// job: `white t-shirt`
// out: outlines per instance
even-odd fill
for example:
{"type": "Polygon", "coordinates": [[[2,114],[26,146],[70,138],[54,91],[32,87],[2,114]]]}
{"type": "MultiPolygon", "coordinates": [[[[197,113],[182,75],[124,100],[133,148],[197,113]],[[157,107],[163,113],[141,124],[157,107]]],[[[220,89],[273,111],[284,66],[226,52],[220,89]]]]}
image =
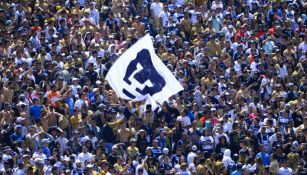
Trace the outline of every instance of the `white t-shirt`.
{"type": "Polygon", "coordinates": [[[99,64],[98,66],[97,64],[96,70],[98,73],[98,75],[102,75],[105,70],[107,70],[106,66],[103,64],[99,64]]]}
{"type": "Polygon", "coordinates": [[[169,19],[170,13],[168,12],[162,11],[159,15],[160,18],[162,18],[162,25],[163,27],[167,27],[167,26],[169,19]]]}
{"type": "Polygon", "coordinates": [[[180,116],[176,119],[181,122],[182,122],[183,127],[185,127],[191,125],[191,122],[189,117],[187,116],[181,117],[183,116],[180,116]]]}
{"type": "MultiPolygon", "coordinates": [[[[74,107],[78,108],[80,111],[82,107],[82,103],[84,102],[82,99],[78,99],[75,103],[74,107]]],[[[87,101],[84,103],[86,103],[87,106],[87,101]]]]}
{"type": "Polygon", "coordinates": [[[65,149],[66,147],[67,142],[68,144],[68,139],[64,137],[59,137],[58,141],[60,144],[60,148],[63,153],[65,149]]]}
{"type": "Polygon", "coordinates": [[[90,17],[94,19],[95,25],[97,25],[99,23],[100,15],[98,10],[96,9],[94,9],[90,11],[90,17]]]}
{"type": "Polygon", "coordinates": [[[97,65],[96,57],[91,56],[88,60],[87,63],[86,67],[89,66],[87,65],[91,63],[94,64],[94,66],[98,66],[97,65]]]}
{"type": "Polygon", "coordinates": [[[72,91],[72,95],[76,95],[78,92],[78,88],[81,89],[81,86],[79,85],[71,85],[72,91]]]}
{"type": "Polygon", "coordinates": [[[34,153],[32,157],[32,158],[35,162],[36,159],[42,160],[46,160],[47,158],[47,157],[44,153],[40,154],[38,153],[34,153]]]}
{"type": "Polygon", "coordinates": [[[183,5],[185,0],[177,0],[176,3],[176,5],[183,5]]]}
{"type": "Polygon", "coordinates": [[[298,48],[299,48],[299,51],[301,49],[306,52],[307,52],[307,43],[305,42],[304,42],[300,44],[298,48]]]}
{"type": "Polygon", "coordinates": [[[250,66],[252,72],[256,72],[258,70],[257,65],[258,67],[258,63],[255,61],[253,61],[250,66]]]}
{"type": "Polygon", "coordinates": [[[151,4],[150,10],[153,11],[154,15],[153,13],[154,16],[159,16],[160,12],[161,13],[163,9],[163,4],[160,2],[157,3],[155,2],[151,4]]]}
{"type": "Polygon", "coordinates": [[[181,175],[191,175],[191,172],[187,170],[183,171],[184,170],[180,170],[179,173],[181,175]]]}
{"type": "Polygon", "coordinates": [[[290,167],[284,168],[286,167],[282,167],[278,169],[280,170],[279,171],[278,174],[281,175],[293,175],[293,171],[290,167]]]}
{"type": "Polygon", "coordinates": [[[285,77],[287,73],[287,69],[286,65],[282,65],[284,66],[280,67],[279,71],[278,71],[281,77],[284,78],[285,77]]]}
{"type": "Polygon", "coordinates": [[[234,67],[235,71],[237,74],[241,74],[242,72],[241,65],[236,61],[235,60],[234,67]]]}
{"type": "Polygon", "coordinates": [[[219,140],[221,136],[225,136],[226,138],[226,142],[230,143],[229,142],[229,138],[226,134],[222,133],[221,134],[219,133],[215,133],[214,136],[215,145],[217,145],[219,142],[219,140]]]}
{"type": "Polygon", "coordinates": [[[93,155],[90,153],[83,153],[83,152],[79,154],[78,157],[78,158],[82,163],[84,166],[85,161],[90,161],[91,163],[94,159],[93,160],[93,155]]]}
{"type": "Polygon", "coordinates": [[[4,171],[3,172],[5,171],[4,165],[1,161],[0,166],[0,171],[4,171]]]}
{"type": "Polygon", "coordinates": [[[194,10],[190,10],[189,12],[191,15],[191,19],[190,19],[193,25],[194,24],[197,22],[197,12],[194,10]]]}
{"type": "Polygon", "coordinates": [[[190,152],[187,157],[187,161],[188,165],[192,164],[194,161],[195,157],[197,157],[197,154],[193,152],[190,152]]]}
{"type": "Polygon", "coordinates": [[[148,173],[145,168],[141,167],[141,165],[138,165],[136,168],[135,175],[140,175],[137,173],[140,168],[143,168],[143,175],[148,175],[148,173]]]}
{"type": "Polygon", "coordinates": [[[212,136],[201,136],[200,140],[202,144],[202,148],[206,150],[208,150],[212,149],[214,145],[208,144],[204,142],[214,142],[214,140],[212,136]]]}
{"type": "Polygon", "coordinates": [[[223,124],[223,130],[226,134],[226,132],[230,133],[232,130],[232,125],[229,121],[223,124]]]}

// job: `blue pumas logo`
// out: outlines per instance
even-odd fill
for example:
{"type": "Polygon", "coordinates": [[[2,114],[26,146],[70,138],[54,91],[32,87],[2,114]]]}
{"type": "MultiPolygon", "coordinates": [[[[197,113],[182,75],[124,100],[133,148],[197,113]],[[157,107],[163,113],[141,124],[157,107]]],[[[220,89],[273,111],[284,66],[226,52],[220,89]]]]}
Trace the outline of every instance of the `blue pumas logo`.
{"type": "MultiPolygon", "coordinates": [[[[136,58],[130,62],[127,68],[125,75],[123,79],[128,85],[132,85],[133,84],[135,88],[135,91],[145,96],[147,93],[151,96],[161,91],[166,84],[166,83],[162,76],[158,73],[153,64],[152,61],[150,53],[147,49],[142,49],[139,53],[138,51],[136,58]]],[[[133,99],[137,96],[134,95],[125,88],[121,91],[130,98],[133,99]]]]}

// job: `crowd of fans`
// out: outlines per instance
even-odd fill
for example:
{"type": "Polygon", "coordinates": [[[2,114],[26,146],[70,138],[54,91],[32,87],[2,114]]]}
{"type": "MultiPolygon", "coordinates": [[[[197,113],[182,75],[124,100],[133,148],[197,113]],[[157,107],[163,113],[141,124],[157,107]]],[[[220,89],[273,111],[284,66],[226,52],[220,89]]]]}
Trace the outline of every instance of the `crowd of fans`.
{"type": "Polygon", "coordinates": [[[266,175],[270,174],[291,175],[307,174],[307,141],[306,88],[307,15],[307,3],[303,0],[123,0],[0,0],[0,161],[0,174],[28,175],[117,175],[154,175],[158,174],[197,175],[229,174],[234,175],[266,175]],[[140,38],[148,33],[151,35],[156,52],[161,59],[183,86],[185,90],[171,97],[156,109],[141,102],[132,102],[118,98],[104,77],[116,59],[140,38]]]}

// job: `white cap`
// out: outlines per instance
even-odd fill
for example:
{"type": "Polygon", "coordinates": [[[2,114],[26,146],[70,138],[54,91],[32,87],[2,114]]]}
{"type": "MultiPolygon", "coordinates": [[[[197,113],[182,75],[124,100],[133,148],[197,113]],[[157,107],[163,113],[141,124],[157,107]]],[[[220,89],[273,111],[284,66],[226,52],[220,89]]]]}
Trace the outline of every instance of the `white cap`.
{"type": "Polygon", "coordinates": [[[98,88],[94,88],[93,91],[93,92],[97,92],[99,89],[98,88]]]}
{"type": "Polygon", "coordinates": [[[164,153],[162,154],[168,154],[169,153],[169,149],[167,148],[163,148],[162,152],[164,153]]]}
{"type": "Polygon", "coordinates": [[[16,120],[16,122],[20,122],[25,120],[26,119],[22,117],[18,117],[16,120]]]}
{"type": "Polygon", "coordinates": [[[78,81],[79,79],[74,77],[73,79],[72,77],[72,81],[78,81]]]}

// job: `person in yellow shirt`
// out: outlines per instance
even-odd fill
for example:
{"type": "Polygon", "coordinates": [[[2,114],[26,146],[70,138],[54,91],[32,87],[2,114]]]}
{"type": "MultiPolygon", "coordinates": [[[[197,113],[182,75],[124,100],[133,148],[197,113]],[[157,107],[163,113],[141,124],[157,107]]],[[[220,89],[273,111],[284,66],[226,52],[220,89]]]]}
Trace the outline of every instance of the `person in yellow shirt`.
{"type": "Polygon", "coordinates": [[[117,157],[117,161],[114,165],[115,170],[119,171],[120,172],[124,170],[123,163],[123,158],[121,157],[117,157]]]}
{"type": "Polygon", "coordinates": [[[207,71],[206,76],[204,76],[201,80],[202,87],[203,86],[207,87],[205,88],[211,88],[215,83],[216,85],[216,81],[213,79],[213,75],[212,75],[213,73],[211,71],[207,71]]]}
{"type": "Polygon", "coordinates": [[[222,50],[219,44],[215,41],[215,37],[214,35],[210,35],[209,37],[209,41],[207,42],[206,47],[209,48],[209,52],[208,50],[210,56],[216,56],[221,54],[222,52],[222,50]]]}
{"type": "Polygon", "coordinates": [[[94,27],[92,26],[91,25],[91,21],[89,19],[85,19],[84,22],[84,26],[81,30],[82,35],[83,37],[85,33],[90,32],[92,33],[94,31],[94,27]]]}
{"type": "Polygon", "coordinates": [[[74,111],[74,115],[70,118],[70,122],[72,126],[73,131],[74,130],[77,130],[79,126],[78,127],[80,120],[81,122],[81,116],[79,112],[78,113],[78,109],[75,108],[74,111]]]}
{"type": "Polygon", "coordinates": [[[166,53],[165,51],[162,55],[162,61],[173,64],[174,66],[176,59],[176,57],[173,53],[173,52],[172,48],[168,48],[166,53]]]}
{"type": "Polygon", "coordinates": [[[191,32],[192,30],[192,35],[198,35],[200,33],[204,33],[204,29],[200,22],[198,22],[192,27],[191,32]]]}
{"type": "Polygon", "coordinates": [[[186,38],[190,38],[189,37],[191,34],[192,24],[190,18],[189,20],[189,15],[187,11],[186,13],[185,11],[184,16],[181,20],[180,23],[183,28],[183,30],[185,34],[186,38]]]}
{"type": "Polygon", "coordinates": [[[137,147],[136,146],[136,140],[137,139],[133,138],[131,139],[130,140],[131,147],[130,145],[127,149],[127,150],[129,157],[133,157],[138,155],[139,153],[139,151],[137,147]]]}
{"type": "Polygon", "coordinates": [[[104,159],[104,161],[103,159],[99,165],[101,169],[100,174],[101,175],[106,175],[108,171],[109,167],[109,162],[108,164],[107,160],[104,159]]]}

